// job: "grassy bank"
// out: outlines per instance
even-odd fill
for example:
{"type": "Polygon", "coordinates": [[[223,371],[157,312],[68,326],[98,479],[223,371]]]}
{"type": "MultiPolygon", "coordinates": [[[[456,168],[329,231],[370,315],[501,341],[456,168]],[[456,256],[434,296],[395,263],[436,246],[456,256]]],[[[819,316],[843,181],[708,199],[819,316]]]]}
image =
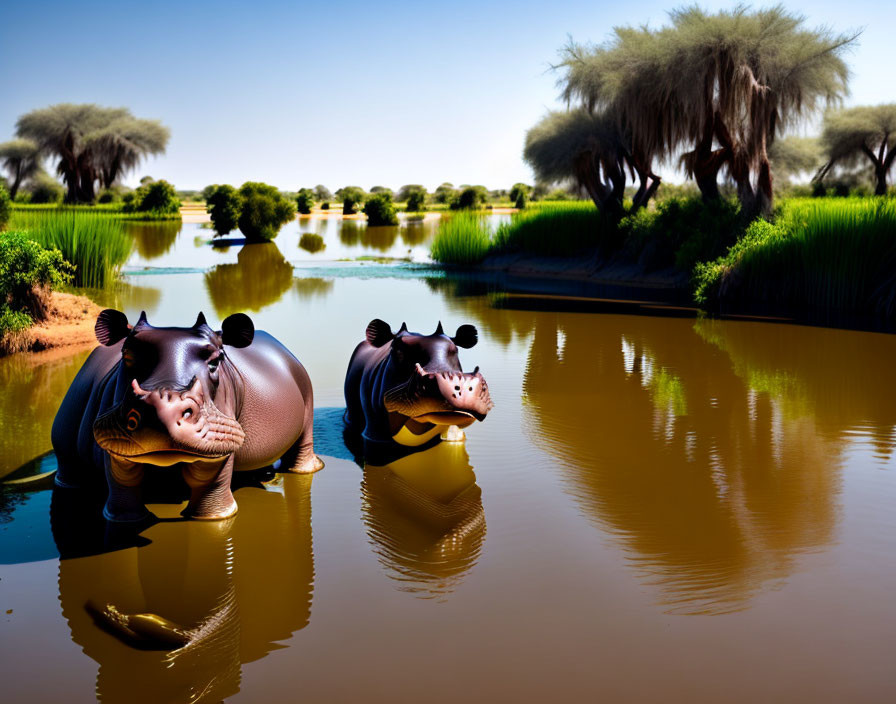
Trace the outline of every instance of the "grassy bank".
{"type": "Polygon", "coordinates": [[[75,287],[102,288],[113,282],[121,267],[127,259],[134,245],[132,238],[126,234],[120,221],[95,212],[66,208],[43,212],[31,212],[15,210],[9,228],[24,232],[28,238],[47,248],[59,250],[65,260],[75,266],[72,283],[75,287]]]}
{"type": "Polygon", "coordinates": [[[877,197],[836,199],[793,199],[783,203],[773,223],[757,220],[751,224],[743,237],[723,256],[711,262],[698,265],[695,270],[695,298],[700,304],[713,309],[770,307],[792,311],[843,314],[872,314],[888,319],[896,318],[896,200],[877,197]]]}
{"type": "Polygon", "coordinates": [[[13,203],[12,208],[14,214],[69,212],[88,213],[105,216],[116,219],[138,221],[160,221],[181,220],[181,212],[157,212],[153,211],[141,212],[126,212],[122,203],[106,203],[91,205],[61,205],[53,203],[39,204],[13,203]]]}
{"type": "Polygon", "coordinates": [[[513,215],[511,221],[491,232],[482,218],[471,215],[455,216],[441,224],[432,248],[433,259],[446,264],[474,267],[493,255],[515,253],[534,259],[556,257],[575,258],[594,263],[595,271],[606,264],[621,265],[639,274],[673,271],[679,280],[692,280],[694,301],[704,309],[770,312],[818,317],[827,313],[850,316],[873,314],[889,320],[896,319],[896,199],[867,197],[863,198],[794,198],[782,200],[771,220],[744,221],[736,201],[723,199],[708,204],[697,198],[671,198],[616,222],[603,218],[591,204],[576,202],[532,207],[513,215]]]}

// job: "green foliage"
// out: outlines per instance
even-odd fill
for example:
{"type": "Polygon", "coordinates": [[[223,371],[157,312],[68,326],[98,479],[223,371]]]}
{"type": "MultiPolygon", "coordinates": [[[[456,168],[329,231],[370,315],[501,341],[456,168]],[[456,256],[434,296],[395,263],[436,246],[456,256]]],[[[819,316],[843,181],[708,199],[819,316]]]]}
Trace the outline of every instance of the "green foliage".
{"type": "Polygon", "coordinates": [[[206,209],[210,216],[212,224],[217,236],[226,235],[238,226],[239,219],[243,203],[243,199],[239,192],[232,186],[224,184],[206,187],[202,192],[206,202],[206,209]]]}
{"type": "Polygon", "coordinates": [[[445,204],[449,204],[457,197],[457,192],[452,183],[444,182],[437,187],[433,195],[433,199],[436,203],[445,204]]]}
{"type": "Polygon", "coordinates": [[[861,106],[829,113],[825,117],[823,132],[821,137],[827,163],[819,172],[818,179],[822,179],[835,167],[851,169],[866,167],[875,181],[877,195],[885,195],[888,187],[888,175],[896,161],[896,103],[873,106],[861,106]]]}
{"type": "Polygon", "coordinates": [[[328,201],[333,199],[333,195],[327,187],[321,184],[317,184],[314,189],[314,196],[315,200],[320,201],[328,201]]]}
{"type": "Polygon", "coordinates": [[[494,251],[522,252],[543,256],[572,256],[593,250],[608,241],[615,232],[614,224],[597,210],[590,201],[558,204],[545,204],[514,214],[509,224],[501,225],[494,236],[494,251]]]}
{"type": "Polygon", "coordinates": [[[488,253],[491,246],[491,237],[486,220],[482,215],[475,213],[458,213],[440,221],[439,227],[431,247],[431,255],[433,259],[442,263],[465,266],[480,263],[488,253]]]}
{"type": "Polygon", "coordinates": [[[0,144],[0,160],[10,175],[11,183],[8,188],[11,198],[15,198],[21,184],[40,170],[40,151],[38,146],[34,141],[27,139],[18,139],[0,144]]]}
{"type": "Polygon", "coordinates": [[[51,289],[68,283],[71,279],[71,265],[66,262],[58,250],[44,248],[25,233],[17,231],[6,233],[0,238],[0,316],[3,320],[0,332],[15,331],[28,327],[33,319],[39,319],[45,316],[48,294],[51,289]]]}
{"type": "Polygon", "coordinates": [[[314,193],[311,189],[305,188],[300,188],[296,197],[297,209],[300,214],[310,214],[314,204],[314,193]]]}
{"type": "Polygon", "coordinates": [[[0,185],[0,230],[3,230],[10,218],[11,210],[11,200],[6,188],[0,185]]]}
{"type": "Polygon", "coordinates": [[[395,198],[396,202],[407,202],[413,192],[422,192],[425,201],[427,193],[425,187],[419,184],[408,184],[401,186],[395,198]]]}
{"type": "Polygon", "coordinates": [[[509,192],[508,197],[511,202],[516,202],[523,194],[528,201],[532,188],[524,183],[515,183],[511,188],[509,192]]]}
{"type": "Polygon", "coordinates": [[[57,204],[62,202],[65,192],[63,186],[48,174],[44,172],[34,177],[29,184],[28,189],[30,196],[29,202],[33,204],[57,204]]]}
{"type": "Polygon", "coordinates": [[[399,197],[399,200],[406,200],[406,210],[409,212],[423,212],[426,208],[425,204],[427,195],[426,189],[421,186],[414,185],[404,186],[398,196],[404,195],[404,198],[399,197]]]}
{"type": "Polygon", "coordinates": [[[172,184],[164,180],[149,180],[134,191],[126,193],[122,199],[124,212],[137,213],[152,213],[162,215],[170,215],[179,213],[180,203],[176,191],[172,184]]]}
{"type": "Polygon", "coordinates": [[[517,195],[514,201],[514,207],[519,210],[525,209],[528,203],[528,196],[526,190],[521,190],[517,192],[517,195]]]}
{"type": "Polygon", "coordinates": [[[363,189],[355,186],[350,186],[337,190],[336,195],[341,201],[343,205],[343,215],[351,215],[357,213],[357,206],[364,201],[365,195],[363,189]]]}
{"type": "Polygon", "coordinates": [[[364,212],[370,226],[393,225],[398,225],[398,218],[395,207],[392,200],[391,191],[383,191],[371,195],[366,201],[364,207],[364,212]]]}
{"type": "Polygon", "coordinates": [[[54,208],[50,210],[14,211],[12,226],[17,230],[26,232],[28,237],[46,248],[59,250],[63,258],[75,266],[72,284],[78,287],[101,288],[111,284],[116,278],[121,267],[129,256],[134,245],[133,239],[125,233],[120,220],[98,213],[66,208],[54,208]]]}
{"type": "Polygon", "coordinates": [[[387,187],[381,186],[373,186],[368,193],[373,194],[377,194],[386,193],[391,197],[389,198],[394,198],[394,194],[392,190],[387,187]]]}
{"type": "Polygon", "coordinates": [[[672,198],[659,202],[654,210],[642,209],[622,220],[618,225],[631,259],[637,257],[646,270],[662,269],[673,266],[681,271],[690,272],[695,264],[699,261],[717,257],[742,234],[743,226],[740,217],[740,205],[735,199],[722,199],[706,202],[699,198],[672,198]]]}
{"type": "Polygon", "coordinates": [[[243,200],[238,223],[240,231],[250,240],[270,240],[276,237],[283,225],[293,219],[296,211],[294,202],[286,199],[275,187],[259,182],[246,182],[241,187],[239,192],[243,200]]]}
{"type": "Polygon", "coordinates": [[[462,189],[458,195],[450,204],[451,208],[455,210],[468,210],[481,208],[487,202],[488,196],[488,191],[482,186],[469,186],[462,189]]]}
{"type": "Polygon", "coordinates": [[[777,309],[809,310],[829,314],[879,314],[891,320],[896,316],[896,245],[896,200],[881,198],[852,198],[833,200],[796,199],[785,202],[773,224],[759,219],[751,224],[746,233],[723,257],[697,266],[694,273],[695,297],[700,304],[715,308],[721,305],[772,304],[777,309]]]}

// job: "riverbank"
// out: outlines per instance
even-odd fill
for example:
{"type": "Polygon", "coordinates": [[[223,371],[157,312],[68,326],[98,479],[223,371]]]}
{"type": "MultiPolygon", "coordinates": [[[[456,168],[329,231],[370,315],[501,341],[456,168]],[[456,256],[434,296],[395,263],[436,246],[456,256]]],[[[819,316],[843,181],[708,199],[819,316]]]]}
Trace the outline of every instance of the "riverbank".
{"type": "Polygon", "coordinates": [[[22,352],[34,352],[63,349],[73,353],[97,343],[94,330],[96,319],[103,308],[84,296],[58,292],[53,292],[50,296],[47,317],[24,331],[6,334],[0,340],[0,356],[22,352]]]}

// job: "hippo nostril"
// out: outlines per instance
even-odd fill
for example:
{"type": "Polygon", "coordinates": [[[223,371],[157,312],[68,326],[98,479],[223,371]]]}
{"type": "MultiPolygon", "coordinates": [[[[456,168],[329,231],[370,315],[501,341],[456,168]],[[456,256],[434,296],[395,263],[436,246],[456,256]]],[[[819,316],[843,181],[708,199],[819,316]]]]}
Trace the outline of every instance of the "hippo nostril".
{"type": "Polygon", "coordinates": [[[460,390],[460,386],[456,385],[455,388],[456,391],[459,391],[460,390]]]}
{"type": "Polygon", "coordinates": [[[191,409],[187,409],[183,412],[182,417],[184,420],[188,419],[192,416],[193,412],[191,409]]]}

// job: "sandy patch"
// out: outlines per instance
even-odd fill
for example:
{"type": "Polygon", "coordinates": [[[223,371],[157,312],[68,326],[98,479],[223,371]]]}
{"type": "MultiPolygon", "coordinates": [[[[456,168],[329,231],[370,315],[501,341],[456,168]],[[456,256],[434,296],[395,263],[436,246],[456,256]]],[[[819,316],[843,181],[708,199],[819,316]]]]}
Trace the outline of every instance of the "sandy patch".
{"type": "Polygon", "coordinates": [[[97,344],[94,329],[97,316],[104,309],[84,296],[55,292],[51,293],[48,315],[46,319],[22,333],[4,338],[0,344],[0,354],[26,351],[59,350],[67,354],[97,344]]]}

